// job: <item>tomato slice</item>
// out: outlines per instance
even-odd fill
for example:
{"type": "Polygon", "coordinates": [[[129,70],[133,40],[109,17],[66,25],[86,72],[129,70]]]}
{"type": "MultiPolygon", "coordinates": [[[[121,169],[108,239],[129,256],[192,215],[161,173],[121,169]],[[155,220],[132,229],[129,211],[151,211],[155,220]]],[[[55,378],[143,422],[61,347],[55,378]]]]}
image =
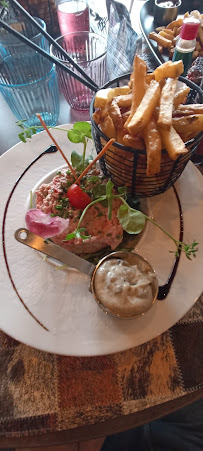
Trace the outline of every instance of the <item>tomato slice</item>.
{"type": "Polygon", "coordinates": [[[66,196],[69,200],[71,205],[76,208],[79,209],[84,210],[86,206],[90,203],[91,203],[91,199],[88,194],[81,189],[77,184],[72,184],[68,190],[66,196]]]}

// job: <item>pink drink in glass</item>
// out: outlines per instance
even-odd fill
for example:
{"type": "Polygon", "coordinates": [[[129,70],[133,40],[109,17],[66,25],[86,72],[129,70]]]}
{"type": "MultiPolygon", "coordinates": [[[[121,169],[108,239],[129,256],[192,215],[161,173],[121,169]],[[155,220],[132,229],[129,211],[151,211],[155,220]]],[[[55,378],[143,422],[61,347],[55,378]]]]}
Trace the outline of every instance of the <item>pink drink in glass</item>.
{"type": "Polygon", "coordinates": [[[61,34],[65,35],[72,32],[79,31],[89,31],[89,10],[88,6],[85,1],[79,0],[80,1],[74,0],[63,2],[64,3],[59,3],[57,13],[58,11],[58,18],[61,34]]]}

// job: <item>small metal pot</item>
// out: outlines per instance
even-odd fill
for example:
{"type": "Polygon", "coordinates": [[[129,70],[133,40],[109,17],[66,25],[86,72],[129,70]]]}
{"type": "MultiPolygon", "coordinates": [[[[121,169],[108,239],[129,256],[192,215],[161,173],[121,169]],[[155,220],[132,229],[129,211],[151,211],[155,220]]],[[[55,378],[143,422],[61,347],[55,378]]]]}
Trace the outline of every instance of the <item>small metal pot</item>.
{"type": "Polygon", "coordinates": [[[174,2],[174,6],[168,7],[167,4],[168,2],[164,0],[155,0],[154,13],[154,20],[156,24],[157,25],[164,26],[175,20],[177,17],[179,8],[181,4],[181,0],[175,0],[174,2]],[[162,5],[165,3],[166,7],[162,5]]]}

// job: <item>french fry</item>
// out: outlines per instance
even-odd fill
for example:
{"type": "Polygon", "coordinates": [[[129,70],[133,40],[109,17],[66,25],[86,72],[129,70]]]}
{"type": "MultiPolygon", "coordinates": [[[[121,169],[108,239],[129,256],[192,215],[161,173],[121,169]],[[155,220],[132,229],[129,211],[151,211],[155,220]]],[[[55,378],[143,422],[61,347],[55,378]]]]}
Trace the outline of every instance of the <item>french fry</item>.
{"type": "Polygon", "coordinates": [[[176,35],[177,37],[179,35],[182,27],[182,24],[181,26],[177,28],[176,35]]]}
{"type": "Polygon", "coordinates": [[[203,115],[201,114],[195,114],[197,115],[192,115],[186,116],[179,118],[173,118],[172,122],[173,126],[176,131],[182,138],[185,141],[189,140],[194,137],[201,131],[203,131],[203,115]]]}
{"type": "Polygon", "coordinates": [[[176,38],[177,34],[177,29],[179,28],[175,27],[174,26],[173,32],[174,30],[174,35],[176,38]]]}
{"type": "Polygon", "coordinates": [[[172,41],[168,39],[167,39],[159,34],[155,33],[157,32],[152,32],[150,33],[149,34],[149,39],[151,39],[155,41],[160,45],[165,48],[170,48],[171,46],[172,41]]]}
{"type": "Polygon", "coordinates": [[[159,45],[158,44],[158,49],[160,54],[164,53],[163,52],[163,47],[159,45]]]}
{"type": "Polygon", "coordinates": [[[190,91],[190,88],[187,86],[185,85],[179,89],[175,94],[174,96],[173,103],[175,110],[177,109],[179,105],[185,102],[188,95],[190,91]]]}
{"type": "Polygon", "coordinates": [[[147,156],[147,176],[155,175],[156,174],[160,172],[161,152],[162,146],[161,137],[158,130],[156,121],[154,117],[153,116],[146,126],[144,130],[144,139],[146,148],[147,156]]]}
{"type": "Polygon", "coordinates": [[[166,32],[164,31],[162,31],[158,34],[161,36],[169,40],[173,41],[174,37],[174,35],[173,34],[169,34],[166,32]]]}
{"type": "Polygon", "coordinates": [[[127,126],[127,128],[130,134],[135,135],[139,132],[144,129],[144,128],[151,118],[153,112],[159,101],[160,95],[160,88],[159,83],[158,83],[154,80],[152,80],[139,106],[133,116],[130,120],[127,126]]]}
{"type": "Polygon", "coordinates": [[[140,138],[136,136],[133,136],[129,134],[125,134],[123,137],[123,141],[124,145],[135,149],[144,149],[145,147],[144,141],[140,138]]]}
{"type": "Polygon", "coordinates": [[[125,145],[124,141],[123,140],[124,134],[125,136],[125,131],[123,127],[120,127],[116,129],[116,141],[121,144],[125,145]]]}
{"type": "Polygon", "coordinates": [[[122,115],[122,126],[124,127],[125,124],[131,113],[131,110],[130,109],[128,110],[124,113],[122,115]]]}
{"type": "Polygon", "coordinates": [[[175,19],[177,20],[173,21],[166,26],[166,29],[174,29],[175,27],[180,28],[178,27],[182,26],[183,22],[183,19],[182,18],[178,18],[180,19],[175,19]]]}
{"type": "Polygon", "coordinates": [[[169,156],[172,160],[176,160],[177,159],[179,155],[187,153],[187,150],[183,141],[179,135],[173,127],[172,125],[169,131],[159,129],[161,136],[163,146],[167,151],[169,156]]]}
{"type": "Polygon", "coordinates": [[[159,111],[158,126],[165,130],[170,130],[170,129],[172,122],[172,121],[173,100],[175,92],[177,83],[177,79],[167,79],[166,83],[161,92],[160,103],[159,111]]]}
{"type": "Polygon", "coordinates": [[[159,26],[161,27],[157,27],[156,30],[157,33],[165,29],[165,26],[159,26]]]}
{"type": "Polygon", "coordinates": [[[173,36],[174,36],[174,30],[170,29],[166,29],[165,27],[165,33],[166,31],[168,35],[169,34],[173,36]]]}
{"type": "Polygon", "coordinates": [[[184,69],[183,62],[182,60],[178,60],[180,61],[171,62],[173,61],[168,61],[160,66],[157,67],[154,72],[154,77],[156,81],[160,81],[163,78],[177,78],[182,74],[184,69]]]}
{"type": "Polygon", "coordinates": [[[95,98],[95,102],[94,104],[95,108],[104,108],[109,101],[110,103],[113,98],[114,97],[120,95],[128,94],[128,93],[130,89],[128,85],[126,86],[125,86],[113,88],[102,89],[97,92],[95,98]]]}
{"type": "Polygon", "coordinates": [[[154,73],[149,73],[148,75],[147,73],[145,80],[148,85],[150,84],[151,80],[154,80],[154,73]]]}
{"type": "Polygon", "coordinates": [[[102,132],[109,138],[115,138],[116,140],[116,129],[112,120],[110,116],[108,115],[107,115],[103,118],[104,119],[100,121],[99,125],[101,129],[102,132]]]}
{"type": "Polygon", "coordinates": [[[108,100],[108,97],[110,97],[110,93],[112,92],[112,88],[107,88],[109,89],[102,89],[97,92],[95,98],[95,100],[94,104],[95,108],[103,108],[105,107],[108,100]]]}
{"type": "Polygon", "coordinates": [[[196,104],[182,105],[183,104],[179,105],[177,109],[173,112],[173,116],[175,117],[180,116],[186,116],[196,114],[203,114],[203,104],[196,104]]]}
{"type": "Polygon", "coordinates": [[[134,59],[133,70],[133,77],[132,96],[132,100],[131,113],[129,117],[126,122],[125,127],[125,129],[133,116],[142,99],[144,95],[146,90],[146,86],[145,79],[147,68],[146,63],[143,62],[141,58],[140,58],[137,54],[134,59]]]}
{"type": "Polygon", "coordinates": [[[115,98],[113,98],[111,102],[111,103],[108,104],[108,111],[109,115],[111,118],[116,128],[119,127],[117,128],[121,127],[122,123],[122,118],[120,109],[116,101],[115,102],[115,98]]]}
{"type": "Polygon", "coordinates": [[[196,48],[196,50],[200,52],[202,48],[201,43],[197,41],[196,48]]]}
{"type": "Polygon", "coordinates": [[[198,29],[198,37],[202,47],[203,47],[203,29],[201,25],[200,25],[198,29]]]}
{"type": "Polygon", "coordinates": [[[101,120],[101,110],[97,109],[99,110],[94,111],[94,113],[92,115],[93,120],[95,121],[97,125],[99,125],[101,120]]]}
{"type": "Polygon", "coordinates": [[[170,49],[169,54],[169,56],[172,60],[174,52],[175,51],[175,47],[174,47],[170,49]]]}
{"type": "Polygon", "coordinates": [[[199,51],[195,50],[193,53],[192,58],[193,60],[197,58],[199,55],[199,51]]]}
{"type": "Polygon", "coordinates": [[[123,108],[130,107],[132,102],[132,93],[124,95],[122,95],[114,97],[114,99],[117,103],[120,108],[123,108]]]}

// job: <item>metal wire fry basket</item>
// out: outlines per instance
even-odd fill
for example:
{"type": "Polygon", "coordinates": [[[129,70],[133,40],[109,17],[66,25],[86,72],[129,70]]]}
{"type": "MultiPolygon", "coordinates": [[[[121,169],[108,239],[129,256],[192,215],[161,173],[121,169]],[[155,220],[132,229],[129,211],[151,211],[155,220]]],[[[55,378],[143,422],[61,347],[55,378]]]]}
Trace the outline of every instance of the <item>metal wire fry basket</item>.
{"type": "MultiPolygon", "coordinates": [[[[191,158],[198,146],[203,136],[203,131],[185,144],[189,151],[185,154],[180,156],[174,161],[169,158],[166,150],[162,149],[161,167],[160,172],[154,176],[146,176],[147,165],[146,150],[134,149],[115,142],[107,152],[105,156],[101,158],[100,163],[104,175],[112,180],[115,186],[127,186],[129,195],[133,198],[142,198],[154,196],[163,193],[171,187],[181,175],[187,163],[191,158]]],[[[104,135],[92,117],[94,110],[94,97],[90,107],[90,112],[92,127],[92,133],[97,153],[99,153],[110,138],[104,135]]],[[[203,103],[203,92],[200,87],[183,77],[179,77],[179,80],[183,82],[191,88],[190,92],[188,96],[187,103],[197,103],[196,98],[198,94],[198,103],[203,103]]],[[[131,74],[127,74],[105,84],[103,88],[115,87],[127,84],[131,74]]]]}

